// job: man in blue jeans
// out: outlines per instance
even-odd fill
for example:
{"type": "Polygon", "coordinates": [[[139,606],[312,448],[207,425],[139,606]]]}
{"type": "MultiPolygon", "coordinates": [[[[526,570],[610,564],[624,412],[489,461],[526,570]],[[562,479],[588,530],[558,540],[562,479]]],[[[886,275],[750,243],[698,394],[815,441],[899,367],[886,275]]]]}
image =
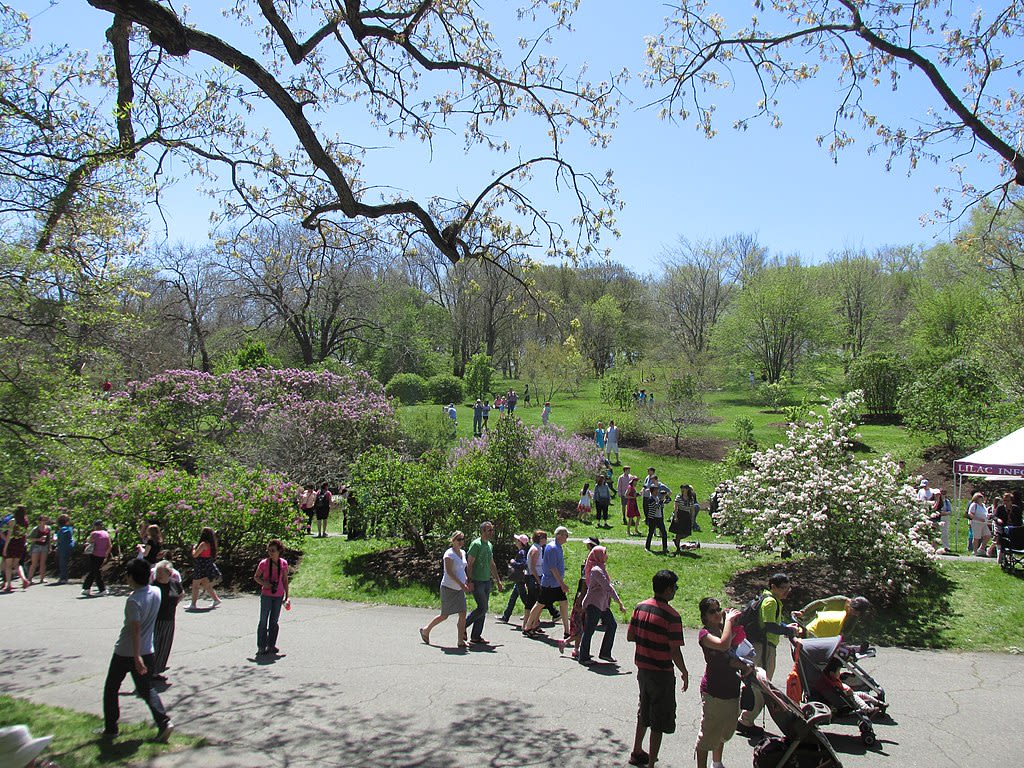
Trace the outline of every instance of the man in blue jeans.
{"type": "Polygon", "coordinates": [[[147,702],[158,729],[156,741],[165,743],[175,729],[157,693],[152,687],[152,674],[155,668],[154,649],[154,629],[161,601],[161,594],[158,588],[150,585],[150,565],[145,560],[135,559],[128,566],[129,583],[134,588],[125,605],[125,621],[113,653],[104,687],[103,702],[105,726],[98,732],[106,739],[113,739],[118,735],[119,705],[119,688],[126,675],[131,674],[138,696],[147,702]]]}
{"type": "Polygon", "coordinates": [[[469,643],[474,644],[486,644],[487,642],[482,636],[483,625],[487,614],[492,581],[496,582],[498,591],[502,591],[502,584],[493,559],[493,543],[494,528],[492,522],[486,521],[480,525],[480,537],[473,541],[467,551],[467,574],[473,585],[473,596],[477,607],[465,618],[470,634],[469,643]]]}

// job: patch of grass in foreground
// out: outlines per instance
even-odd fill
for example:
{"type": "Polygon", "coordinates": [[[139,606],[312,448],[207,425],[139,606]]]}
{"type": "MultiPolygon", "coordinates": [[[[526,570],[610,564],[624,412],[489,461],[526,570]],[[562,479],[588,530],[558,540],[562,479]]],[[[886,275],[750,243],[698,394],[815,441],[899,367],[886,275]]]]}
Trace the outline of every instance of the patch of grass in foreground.
{"type": "Polygon", "coordinates": [[[53,760],[63,768],[91,768],[134,764],[150,760],[160,754],[202,746],[205,740],[176,732],[167,744],[153,742],[156,732],[153,723],[120,723],[120,736],[108,744],[91,731],[104,725],[101,717],[0,695],[0,724],[27,724],[34,738],[53,734],[54,739],[41,757],[53,760]]]}

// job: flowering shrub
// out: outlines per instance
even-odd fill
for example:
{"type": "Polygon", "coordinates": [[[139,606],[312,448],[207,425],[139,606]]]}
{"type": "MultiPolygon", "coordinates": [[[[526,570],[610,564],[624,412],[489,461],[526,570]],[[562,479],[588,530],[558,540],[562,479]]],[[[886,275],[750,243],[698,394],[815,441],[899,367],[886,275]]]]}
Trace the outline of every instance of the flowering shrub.
{"type": "Polygon", "coordinates": [[[236,370],[216,375],[190,370],[169,370],[140,382],[133,382],[119,396],[123,410],[122,418],[128,424],[138,450],[146,452],[151,458],[169,460],[192,473],[222,466],[230,459],[251,467],[267,468],[297,481],[336,481],[346,475],[349,462],[369,445],[394,441],[398,431],[394,410],[377,382],[362,372],[351,371],[344,375],[326,371],[260,368],[252,370],[236,370]]]}
{"type": "Polygon", "coordinates": [[[787,444],[753,453],[752,468],[718,486],[719,504],[715,519],[723,533],[734,534],[746,551],[786,551],[820,556],[831,565],[840,579],[857,574],[892,592],[911,590],[923,566],[930,566],[934,560],[933,529],[897,467],[889,457],[868,461],[855,459],[851,449],[854,418],[864,399],[859,390],[832,402],[823,414],[810,413],[808,422],[791,426],[787,444]]]}
{"type": "Polygon", "coordinates": [[[499,536],[553,524],[556,505],[576,490],[574,481],[582,476],[593,477],[601,465],[601,455],[593,444],[567,435],[559,429],[533,429],[512,418],[502,418],[483,437],[460,441],[447,456],[432,452],[413,462],[388,449],[375,449],[362,454],[352,468],[351,484],[357,503],[350,507],[350,524],[374,536],[402,536],[422,550],[425,538],[432,535],[445,536],[455,528],[472,533],[483,519],[491,519],[499,536]]]}
{"type": "Polygon", "coordinates": [[[229,565],[236,559],[262,551],[269,539],[278,538],[292,548],[301,541],[304,521],[300,522],[295,502],[299,488],[269,473],[235,467],[209,475],[193,475],[176,468],[153,470],[111,461],[97,462],[91,466],[39,472],[23,496],[33,513],[45,513],[54,518],[63,512],[71,516],[79,542],[84,542],[94,519],[102,519],[123,556],[132,556],[139,541],[140,524],[147,521],[159,524],[166,549],[187,553],[176,563],[179,567],[191,565],[191,552],[203,527],[210,526],[218,533],[218,560],[229,565]]]}
{"type": "Polygon", "coordinates": [[[569,435],[560,427],[533,428],[525,425],[517,419],[501,418],[493,428],[480,437],[460,440],[449,456],[453,465],[473,454],[481,454],[489,459],[499,486],[503,485],[502,479],[512,465],[524,465],[535,481],[540,478],[558,490],[565,491],[571,481],[583,475],[592,476],[601,470],[603,456],[592,441],[569,435]]]}

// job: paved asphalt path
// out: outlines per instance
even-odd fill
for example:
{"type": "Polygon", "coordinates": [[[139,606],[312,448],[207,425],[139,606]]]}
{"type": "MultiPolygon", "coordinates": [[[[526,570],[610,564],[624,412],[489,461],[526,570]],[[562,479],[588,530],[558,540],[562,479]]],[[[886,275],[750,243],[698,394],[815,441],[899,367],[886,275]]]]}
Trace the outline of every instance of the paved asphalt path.
{"type": "MultiPolygon", "coordinates": [[[[179,730],[208,738],[212,745],[199,751],[162,756],[150,764],[156,768],[251,766],[412,766],[423,768],[546,766],[626,766],[634,726],[637,690],[631,649],[621,623],[614,650],[620,665],[585,668],[560,655],[552,642],[531,641],[489,616],[484,634],[494,645],[462,653],[455,649],[455,619],[436,627],[430,648],[420,642],[417,630],[432,614],[426,610],[315,600],[296,600],[292,612],[283,613],[279,645],[286,656],[264,664],[252,661],[259,602],[252,596],[229,597],[219,608],[193,614],[180,610],[164,701],[179,730]]],[[[889,765],[893,768],[1022,765],[1024,734],[1018,724],[1024,695],[1024,656],[882,649],[867,667],[888,690],[892,722],[875,726],[881,745],[873,752],[862,748],[853,725],[825,726],[846,768],[889,765]]],[[[100,714],[102,683],[123,614],[124,588],[116,596],[81,598],[79,585],[47,585],[0,597],[5,628],[0,645],[5,672],[0,679],[1,691],[47,703],[100,714]]],[[[699,716],[698,681],[704,666],[692,631],[687,629],[684,656],[693,678],[690,690],[679,696],[678,731],[665,739],[660,766],[691,766],[699,716]]],[[[738,736],[726,746],[725,764],[733,768],[750,765],[752,745],[738,736]]],[[[126,720],[149,719],[143,702],[124,695],[121,716],[126,720]]]]}

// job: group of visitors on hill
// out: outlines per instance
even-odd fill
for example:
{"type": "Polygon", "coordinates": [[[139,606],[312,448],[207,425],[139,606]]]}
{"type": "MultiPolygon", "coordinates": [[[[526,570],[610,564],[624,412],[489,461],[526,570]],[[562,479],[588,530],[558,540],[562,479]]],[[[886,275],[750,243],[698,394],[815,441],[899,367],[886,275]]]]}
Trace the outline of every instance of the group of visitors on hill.
{"type": "Polygon", "coordinates": [[[639,478],[631,473],[631,466],[622,466],[622,472],[613,485],[608,471],[597,475],[593,489],[587,481],[582,488],[577,510],[582,519],[589,519],[593,511],[597,528],[610,529],[609,512],[613,497],[619,497],[622,522],[627,528],[627,535],[642,535],[640,528],[641,508],[647,528],[646,550],[651,552],[654,533],[660,534],[663,554],[669,554],[668,533],[673,535],[674,554],[681,554],[684,550],[699,549],[699,542],[684,542],[695,532],[701,531],[697,518],[701,508],[694,490],[690,484],[681,484],[673,498],[670,487],[660,480],[654,467],[649,467],[642,483],[639,478]],[[671,511],[666,529],[666,510],[671,503],[671,511]]]}

